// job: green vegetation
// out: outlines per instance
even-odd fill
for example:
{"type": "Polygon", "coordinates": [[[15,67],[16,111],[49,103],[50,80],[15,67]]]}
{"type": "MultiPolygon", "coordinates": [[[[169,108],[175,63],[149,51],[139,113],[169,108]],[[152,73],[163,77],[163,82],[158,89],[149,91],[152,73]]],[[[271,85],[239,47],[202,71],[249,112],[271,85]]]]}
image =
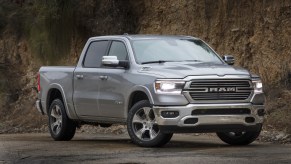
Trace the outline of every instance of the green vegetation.
{"type": "Polygon", "coordinates": [[[34,0],[21,4],[13,3],[5,1],[0,1],[1,4],[0,9],[0,33],[15,33],[20,39],[24,34],[30,44],[30,48],[35,55],[42,60],[45,64],[56,64],[62,58],[69,54],[72,35],[75,30],[75,26],[74,25],[75,21],[74,10],[76,5],[75,1],[57,0],[48,1],[44,0],[34,0]]]}
{"type": "Polygon", "coordinates": [[[92,0],[85,0],[83,1],[75,0],[14,0],[14,1],[0,0],[0,37],[8,33],[12,35],[16,35],[19,39],[23,38],[29,42],[29,48],[32,52],[38,58],[46,65],[55,65],[70,54],[72,39],[77,37],[86,40],[90,36],[95,35],[118,34],[129,33],[136,30],[135,23],[136,20],[133,13],[129,11],[130,6],[129,2],[125,1],[105,0],[94,1],[92,0]]]}
{"type": "Polygon", "coordinates": [[[70,48],[71,40],[74,30],[74,3],[71,1],[67,1],[63,0],[59,1],[53,0],[55,1],[35,1],[35,3],[32,7],[28,7],[28,9],[31,9],[33,14],[29,16],[28,20],[32,23],[28,25],[29,33],[29,40],[33,53],[38,55],[38,57],[49,64],[56,64],[58,60],[56,60],[69,54],[70,48]]]}

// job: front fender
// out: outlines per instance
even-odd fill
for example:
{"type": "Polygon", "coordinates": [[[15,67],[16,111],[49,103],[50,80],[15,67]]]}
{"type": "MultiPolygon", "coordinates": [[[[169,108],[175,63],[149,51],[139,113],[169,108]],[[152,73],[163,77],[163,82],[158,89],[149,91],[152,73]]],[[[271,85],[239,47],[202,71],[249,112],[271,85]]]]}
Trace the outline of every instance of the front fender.
{"type": "MultiPolygon", "coordinates": [[[[147,87],[140,85],[136,85],[138,86],[135,86],[130,90],[129,95],[128,97],[134,92],[139,91],[144,92],[147,96],[148,97],[151,104],[154,104],[154,100],[152,95],[150,91],[147,87]]],[[[127,102],[127,106],[128,105],[130,100],[128,98],[127,102]]]]}

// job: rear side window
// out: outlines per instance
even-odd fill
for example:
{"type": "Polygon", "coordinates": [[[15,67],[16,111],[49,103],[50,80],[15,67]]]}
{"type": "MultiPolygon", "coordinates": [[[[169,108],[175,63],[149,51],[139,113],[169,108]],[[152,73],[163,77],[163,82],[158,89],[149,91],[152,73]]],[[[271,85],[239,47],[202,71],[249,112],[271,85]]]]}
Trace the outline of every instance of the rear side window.
{"type": "Polygon", "coordinates": [[[124,43],[123,43],[119,41],[113,41],[110,48],[109,53],[108,55],[111,56],[117,56],[118,60],[127,60],[127,51],[125,46],[124,43]]]}
{"type": "Polygon", "coordinates": [[[96,68],[101,67],[102,57],[106,55],[106,53],[108,46],[109,41],[95,41],[90,44],[88,49],[86,53],[84,63],[83,62],[84,67],[96,68]]]}

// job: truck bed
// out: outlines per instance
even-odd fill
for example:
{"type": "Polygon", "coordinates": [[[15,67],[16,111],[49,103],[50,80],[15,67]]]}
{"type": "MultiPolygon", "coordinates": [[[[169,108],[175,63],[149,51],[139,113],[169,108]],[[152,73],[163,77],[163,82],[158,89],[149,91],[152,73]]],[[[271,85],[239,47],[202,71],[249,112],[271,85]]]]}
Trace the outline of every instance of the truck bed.
{"type": "MultiPolygon", "coordinates": [[[[40,82],[41,90],[42,94],[47,95],[50,89],[54,88],[58,89],[64,93],[65,91],[65,97],[62,98],[64,98],[66,103],[63,103],[66,105],[67,109],[71,108],[72,110],[70,111],[74,111],[73,102],[72,100],[73,88],[73,79],[75,67],[73,66],[44,66],[46,67],[41,67],[39,72],[40,74],[40,82]]],[[[46,101],[45,99],[41,99],[41,102],[44,109],[45,114],[47,110],[47,107],[45,103],[46,101]]]]}

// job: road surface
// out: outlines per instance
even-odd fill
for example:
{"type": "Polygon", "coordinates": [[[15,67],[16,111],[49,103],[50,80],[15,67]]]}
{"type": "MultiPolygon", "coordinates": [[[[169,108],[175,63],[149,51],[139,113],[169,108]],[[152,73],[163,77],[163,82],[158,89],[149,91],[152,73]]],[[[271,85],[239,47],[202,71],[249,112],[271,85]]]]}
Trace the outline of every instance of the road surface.
{"type": "Polygon", "coordinates": [[[0,135],[0,163],[43,163],[41,164],[50,163],[117,163],[128,164],[151,163],[155,164],[160,163],[174,164],[191,163],[205,164],[212,163],[234,164],[237,163],[253,163],[257,164],[262,163],[291,163],[291,145],[285,145],[266,143],[254,143],[248,146],[235,147],[224,144],[214,136],[204,135],[195,136],[191,135],[174,135],[173,139],[165,147],[159,148],[142,148],[132,144],[127,135],[99,134],[91,134],[77,133],[72,141],[53,141],[47,133],[42,134],[4,134],[0,135]]]}

